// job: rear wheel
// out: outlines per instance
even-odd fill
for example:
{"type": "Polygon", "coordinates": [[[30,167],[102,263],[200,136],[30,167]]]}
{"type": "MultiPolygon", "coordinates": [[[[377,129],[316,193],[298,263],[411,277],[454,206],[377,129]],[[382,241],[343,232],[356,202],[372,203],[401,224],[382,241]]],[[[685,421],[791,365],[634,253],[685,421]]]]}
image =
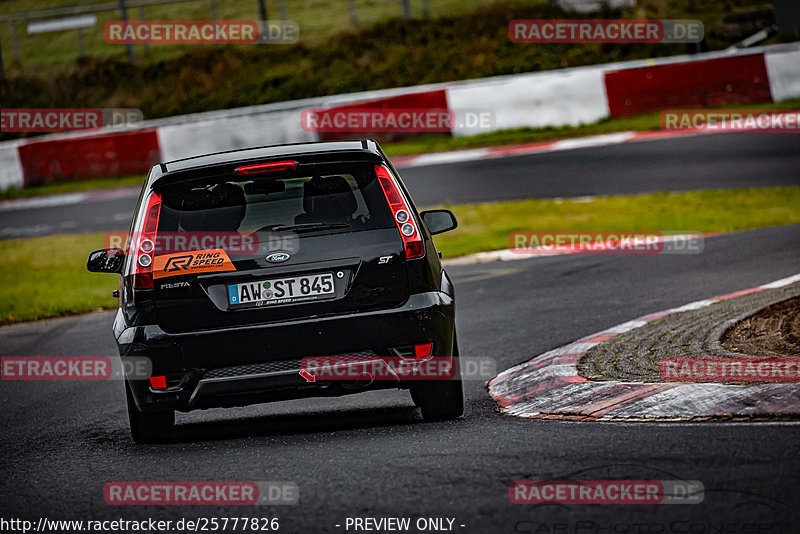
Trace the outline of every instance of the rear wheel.
{"type": "Polygon", "coordinates": [[[457,338],[454,333],[453,360],[455,368],[455,376],[449,380],[434,380],[419,382],[411,387],[411,395],[414,402],[421,410],[424,420],[441,420],[452,419],[462,416],[464,411],[463,388],[461,376],[457,338]]]}
{"type": "Polygon", "coordinates": [[[159,412],[143,412],[138,409],[133,399],[130,387],[125,380],[126,397],[131,434],[133,441],[137,443],[151,443],[169,441],[174,435],[175,414],[174,410],[159,412]]]}

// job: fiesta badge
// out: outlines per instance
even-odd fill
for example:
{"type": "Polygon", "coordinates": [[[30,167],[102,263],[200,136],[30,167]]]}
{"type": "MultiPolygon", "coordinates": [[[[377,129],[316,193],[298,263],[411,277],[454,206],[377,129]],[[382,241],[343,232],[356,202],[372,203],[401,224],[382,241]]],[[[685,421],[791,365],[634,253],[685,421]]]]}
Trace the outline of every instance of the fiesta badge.
{"type": "Polygon", "coordinates": [[[288,260],[291,256],[287,253],[279,252],[281,253],[274,253],[266,256],[266,261],[270,263],[280,263],[288,260]]]}

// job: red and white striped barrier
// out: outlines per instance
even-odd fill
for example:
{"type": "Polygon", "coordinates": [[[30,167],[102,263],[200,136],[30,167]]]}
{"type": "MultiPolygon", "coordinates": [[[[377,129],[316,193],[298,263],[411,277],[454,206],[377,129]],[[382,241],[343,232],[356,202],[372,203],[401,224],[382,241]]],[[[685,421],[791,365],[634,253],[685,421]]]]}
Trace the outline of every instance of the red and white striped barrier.
{"type": "Polygon", "coordinates": [[[766,102],[771,101],[770,85],[763,53],[685,62],[608,71],[604,75],[610,117],[631,116],[676,107],[710,107],[732,104],[766,102]]]}
{"type": "Polygon", "coordinates": [[[51,182],[75,180],[109,176],[132,175],[147,169],[160,161],[160,152],[157,134],[153,128],[134,131],[38,140],[20,144],[17,148],[25,185],[38,185],[51,182]]]}
{"type": "Polygon", "coordinates": [[[57,135],[0,143],[0,190],[37,183],[147,172],[151,164],[213,152],[273,144],[376,135],[380,132],[337,133],[309,131],[301,125],[302,112],[313,109],[329,112],[365,109],[448,109],[457,112],[489,112],[493,118],[491,126],[453,122],[449,133],[456,137],[512,128],[576,125],[596,122],[607,117],[627,116],[659,109],[777,101],[800,96],[800,48],[795,45],[778,45],[745,51],[714,53],[628,62],[342,95],[182,116],[143,122],[139,130],[104,128],[97,131],[57,135]]]}

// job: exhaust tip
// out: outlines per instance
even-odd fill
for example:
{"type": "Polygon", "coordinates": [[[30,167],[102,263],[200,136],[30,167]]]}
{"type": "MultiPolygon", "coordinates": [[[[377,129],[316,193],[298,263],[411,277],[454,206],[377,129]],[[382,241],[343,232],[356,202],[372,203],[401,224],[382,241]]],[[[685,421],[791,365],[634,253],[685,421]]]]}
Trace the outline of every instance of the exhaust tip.
{"type": "Polygon", "coordinates": [[[372,374],[368,372],[365,372],[358,375],[355,380],[342,383],[342,388],[350,390],[362,389],[368,387],[374,382],[374,378],[372,374]]]}

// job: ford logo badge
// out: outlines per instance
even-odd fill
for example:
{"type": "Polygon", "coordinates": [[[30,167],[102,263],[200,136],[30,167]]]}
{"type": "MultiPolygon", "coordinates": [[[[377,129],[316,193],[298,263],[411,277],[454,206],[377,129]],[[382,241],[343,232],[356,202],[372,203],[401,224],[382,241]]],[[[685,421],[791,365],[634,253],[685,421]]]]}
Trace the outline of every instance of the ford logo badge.
{"type": "Polygon", "coordinates": [[[272,263],[278,263],[286,261],[292,257],[287,253],[274,253],[266,256],[266,261],[272,263]]]}

